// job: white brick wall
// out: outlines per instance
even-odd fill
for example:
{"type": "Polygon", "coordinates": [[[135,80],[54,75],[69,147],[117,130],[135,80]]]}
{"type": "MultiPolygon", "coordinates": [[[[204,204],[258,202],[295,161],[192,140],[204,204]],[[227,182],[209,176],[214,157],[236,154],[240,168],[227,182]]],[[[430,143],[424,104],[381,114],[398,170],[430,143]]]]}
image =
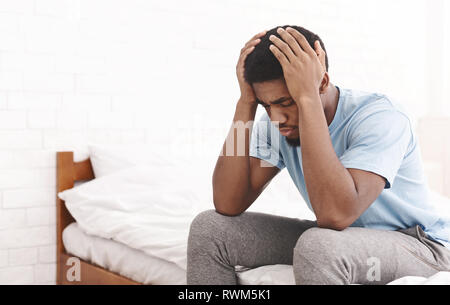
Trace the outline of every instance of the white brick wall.
{"type": "Polygon", "coordinates": [[[36,248],[23,248],[19,249],[13,249],[9,250],[9,265],[12,266],[33,265],[37,264],[38,260],[38,249],[36,248]]]}
{"type": "Polygon", "coordinates": [[[8,251],[6,250],[0,250],[0,268],[8,266],[8,251]]]}
{"type": "Polygon", "coordinates": [[[19,284],[31,284],[36,283],[34,276],[34,266],[18,266],[16,267],[8,267],[0,269],[0,282],[4,284],[12,284],[10,285],[19,284]]]}
{"type": "Polygon", "coordinates": [[[7,108],[7,98],[6,100],[7,95],[5,93],[1,93],[3,94],[0,94],[0,110],[3,110],[7,108]]]}
{"type": "Polygon", "coordinates": [[[13,129],[25,129],[27,124],[26,123],[26,113],[17,111],[0,111],[0,129],[4,130],[13,129]]]}
{"type": "MultiPolygon", "coordinates": [[[[78,159],[86,154],[86,143],[121,144],[141,143],[164,138],[173,133],[167,131],[185,118],[205,117],[218,125],[217,130],[227,130],[234,110],[234,104],[239,93],[235,76],[235,66],[240,48],[256,32],[282,24],[301,24],[320,34],[327,45],[330,59],[332,81],[341,86],[384,92],[398,97],[416,118],[428,111],[427,92],[432,79],[426,67],[430,60],[427,43],[417,43],[429,32],[426,0],[367,1],[349,0],[321,0],[317,1],[295,0],[274,1],[264,0],[237,1],[207,0],[182,1],[98,0],[0,0],[0,283],[42,284],[55,283],[55,152],[61,150],[76,150],[78,159]],[[166,134],[158,134],[161,124],[166,134]]],[[[219,152],[223,137],[211,136],[208,148],[219,152]]]]}

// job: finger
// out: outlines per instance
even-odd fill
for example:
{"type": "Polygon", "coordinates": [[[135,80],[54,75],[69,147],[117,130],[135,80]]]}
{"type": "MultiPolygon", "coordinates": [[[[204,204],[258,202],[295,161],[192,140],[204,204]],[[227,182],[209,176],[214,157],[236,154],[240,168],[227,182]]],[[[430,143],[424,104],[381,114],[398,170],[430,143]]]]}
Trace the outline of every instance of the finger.
{"type": "Polygon", "coordinates": [[[282,28],[278,28],[277,32],[281,37],[288,45],[295,55],[300,56],[302,56],[304,53],[296,39],[288,32],[286,31],[282,28]]]}
{"type": "Polygon", "coordinates": [[[289,61],[285,54],[275,45],[271,44],[269,47],[270,50],[278,60],[280,63],[284,71],[284,67],[288,65],[289,63],[289,61]]]}
{"type": "Polygon", "coordinates": [[[255,40],[264,36],[267,32],[267,30],[265,30],[263,31],[259,33],[258,33],[251,38],[248,42],[255,40]]]}
{"type": "Polygon", "coordinates": [[[250,41],[242,48],[240,53],[242,54],[244,51],[250,47],[255,46],[261,42],[260,38],[255,40],[250,41]]]}
{"type": "Polygon", "coordinates": [[[284,53],[285,57],[291,62],[295,60],[296,56],[291,49],[288,44],[276,36],[275,35],[271,35],[269,38],[274,45],[283,53],[284,53]]]}
{"type": "Polygon", "coordinates": [[[300,45],[304,52],[305,52],[310,55],[316,55],[315,51],[314,51],[305,37],[298,31],[290,27],[286,27],[288,28],[286,29],[297,41],[300,45]]]}
{"type": "Polygon", "coordinates": [[[261,32],[252,37],[244,46],[241,50],[241,55],[243,52],[243,51],[247,49],[249,47],[258,44],[261,40],[260,38],[264,36],[267,32],[267,30],[265,30],[261,32]]]}
{"type": "Polygon", "coordinates": [[[317,55],[319,58],[319,60],[324,68],[325,70],[326,68],[326,53],[322,48],[319,40],[316,40],[315,43],[315,51],[317,55]]]}
{"type": "Polygon", "coordinates": [[[250,47],[243,51],[241,55],[239,60],[238,65],[244,65],[246,59],[249,54],[253,51],[255,47],[253,46],[251,47],[250,47]]]}

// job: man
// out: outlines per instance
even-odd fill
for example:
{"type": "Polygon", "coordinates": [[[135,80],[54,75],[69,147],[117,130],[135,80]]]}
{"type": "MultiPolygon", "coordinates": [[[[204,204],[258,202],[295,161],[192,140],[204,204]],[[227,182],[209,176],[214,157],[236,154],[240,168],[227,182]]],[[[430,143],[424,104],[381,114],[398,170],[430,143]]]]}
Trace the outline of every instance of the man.
{"type": "Polygon", "coordinates": [[[217,163],[213,176],[214,210],[203,212],[195,218],[191,225],[188,246],[187,284],[236,284],[235,265],[253,268],[265,265],[292,264],[296,284],[384,284],[404,276],[419,276],[428,277],[440,271],[450,270],[450,220],[441,218],[427,199],[428,192],[420,158],[419,147],[409,119],[400,108],[383,95],[365,93],[336,87],[329,81],[328,62],[324,44],[318,36],[303,28],[294,26],[285,26],[255,35],[243,48],[237,66],[237,73],[241,95],[236,107],[233,125],[217,163]],[[300,193],[316,216],[317,222],[249,212],[245,212],[275,176],[286,167],[300,193]],[[267,113],[258,123],[250,140],[250,129],[258,104],[264,106],[267,113]],[[244,154],[235,153],[240,140],[235,136],[235,129],[246,128],[244,154]],[[270,126],[278,127],[279,132],[274,133],[270,126]]]}

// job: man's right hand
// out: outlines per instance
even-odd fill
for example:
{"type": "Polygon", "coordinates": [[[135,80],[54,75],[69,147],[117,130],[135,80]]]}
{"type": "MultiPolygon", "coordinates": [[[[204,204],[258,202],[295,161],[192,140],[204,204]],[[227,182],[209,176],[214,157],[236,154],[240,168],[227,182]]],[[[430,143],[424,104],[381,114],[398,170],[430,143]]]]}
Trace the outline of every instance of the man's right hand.
{"type": "Polygon", "coordinates": [[[254,49],[256,45],[260,43],[260,38],[265,35],[267,31],[262,32],[257,34],[250,39],[241,50],[239,59],[236,67],[236,71],[241,93],[240,101],[252,104],[256,104],[256,97],[253,89],[251,85],[245,80],[244,76],[244,72],[245,68],[244,67],[245,61],[247,57],[254,49]]]}
{"type": "Polygon", "coordinates": [[[266,34],[266,31],[257,34],[248,41],[242,49],[236,69],[238,79],[241,92],[241,96],[237,104],[232,126],[230,129],[215,167],[213,175],[213,199],[215,208],[218,213],[229,216],[236,216],[246,211],[280,170],[275,166],[269,167],[270,164],[266,162],[268,166],[261,166],[262,160],[250,156],[250,142],[254,119],[257,109],[256,96],[252,87],[244,78],[244,64],[247,57],[254,49],[256,45],[260,43],[260,38],[266,34]],[[246,137],[241,137],[242,133],[242,129],[246,137]],[[241,154],[243,147],[244,155],[241,154]],[[238,136],[235,136],[236,131],[238,136]]]}

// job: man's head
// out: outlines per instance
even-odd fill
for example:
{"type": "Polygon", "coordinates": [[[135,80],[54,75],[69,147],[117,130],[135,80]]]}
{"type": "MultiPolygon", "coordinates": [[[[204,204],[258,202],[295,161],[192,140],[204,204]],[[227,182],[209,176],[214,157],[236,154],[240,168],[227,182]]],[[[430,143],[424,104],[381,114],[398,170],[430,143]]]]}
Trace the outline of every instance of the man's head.
{"type": "MultiPolygon", "coordinates": [[[[259,104],[264,106],[272,122],[279,122],[279,128],[282,135],[286,136],[287,142],[292,146],[299,146],[300,144],[298,125],[298,110],[296,104],[292,99],[287,88],[284,78],[282,68],[278,60],[268,48],[272,43],[269,39],[270,35],[274,35],[281,38],[277,32],[278,26],[265,34],[261,39],[261,41],[248,56],[245,62],[244,73],[245,80],[253,87],[259,104]]],[[[313,49],[316,39],[320,42],[322,49],[326,52],[325,46],[319,36],[299,26],[291,26],[287,25],[280,27],[285,29],[291,27],[303,34],[313,49]]],[[[327,72],[328,70],[328,56],[326,55],[325,62],[327,72]]]]}

